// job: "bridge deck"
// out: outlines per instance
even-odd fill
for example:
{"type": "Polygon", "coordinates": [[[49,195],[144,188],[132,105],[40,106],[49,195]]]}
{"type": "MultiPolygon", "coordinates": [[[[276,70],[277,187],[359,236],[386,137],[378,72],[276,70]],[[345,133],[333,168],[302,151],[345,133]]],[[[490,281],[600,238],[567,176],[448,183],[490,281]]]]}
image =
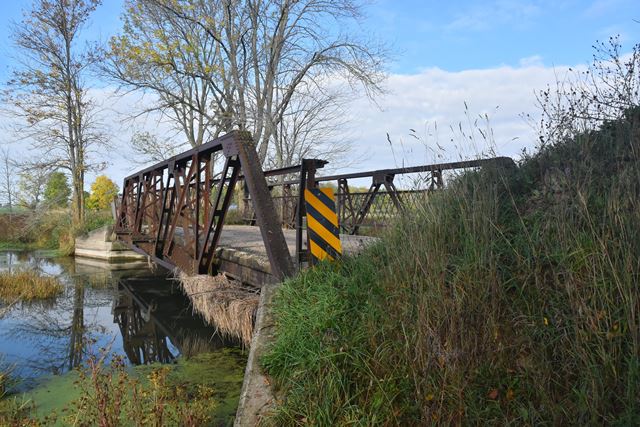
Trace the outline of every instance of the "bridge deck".
{"type": "MultiPolygon", "coordinates": [[[[275,277],[271,275],[270,266],[259,227],[255,226],[235,225],[225,225],[222,232],[220,242],[216,252],[216,258],[219,263],[220,271],[254,286],[260,287],[266,283],[276,283],[275,277]]],[[[377,238],[363,236],[340,235],[344,254],[349,255],[357,254],[368,245],[374,242],[377,238]]],[[[295,259],[295,242],[296,232],[292,229],[283,230],[290,253],[295,259]]],[[[303,241],[306,249],[306,235],[303,234],[303,241]]]]}
{"type": "MultiPolygon", "coordinates": [[[[266,252],[260,230],[258,226],[236,225],[225,225],[221,235],[220,246],[258,255],[262,255],[266,257],[266,252]]],[[[341,241],[344,254],[356,254],[377,238],[364,236],[356,236],[341,234],[341,241]]],[[[290,252],[293,258],[295,255],[295,240],[296,234],[294,229],[284,229],[285,238],[290,252]]],[[[303,243],[305,249],[306,247],[306,233],[303,233],[303,243]]]]}

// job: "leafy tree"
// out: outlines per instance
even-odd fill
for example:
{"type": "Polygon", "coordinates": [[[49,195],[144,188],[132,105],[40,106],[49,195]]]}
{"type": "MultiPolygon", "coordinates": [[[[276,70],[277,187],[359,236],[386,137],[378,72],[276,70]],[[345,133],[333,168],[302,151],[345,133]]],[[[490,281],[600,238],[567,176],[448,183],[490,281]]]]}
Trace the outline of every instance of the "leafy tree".
{"type": "Polygon", "coordinates": [[[135,154],[132,161],[142,164],[155,163],[167,160],[180,152],[179,145],[174,142],[169,138],[164,138],[145,131],[134,133],[131,139],[131,147],[135,154]]]}
{"type": "Polygon", "coordinates": [[[22,20],[12,31],[18,57],[5,93],[5,102],[13,107],[9,110],[17,119],[16,131],[21,138],[31,142],[35,160],[28,163],[31,167],[42,169],[64,169],[68,171],[73,191],[73,217],[76,224],[84,220],[84,176],[89,169],[103,166],[100,162],[93,164],[89,160],[96,147],[107,143],[96,114],[96,106],[88,94],[88,87],[85,80],[88,70],[98,58],[93,54],[95,48],[84,43],[79,47],[82,29],[101,0],[34,0],[31,9],[24,14],[22,20]]]}
{"type": "Polygon", "coordinates": [[[36,209],[41,203],[44,193],[45,187],[49,179],[49,175],[46,171],[29,169],[20,171],[18,185],[18,200],[20,205],[29,209],[36,209]]]}
{"type": "Polygon", "coordinates": [[[67,176],[61,172],[57,171],[51,173],[47,182],[44,193],[44,199],[47,205],[53,207],[67,207],[71,193],[71,189],[68,182],[67,176]]]}
{"type": "Polygon", "coordinates": [[[105,175],[102,175],[97,177],[93,184],[91,186],[91,194],[86,205],[89,209],[98,210],[107,209],[118,193],[119,189],[115,183],[105,175]]]}

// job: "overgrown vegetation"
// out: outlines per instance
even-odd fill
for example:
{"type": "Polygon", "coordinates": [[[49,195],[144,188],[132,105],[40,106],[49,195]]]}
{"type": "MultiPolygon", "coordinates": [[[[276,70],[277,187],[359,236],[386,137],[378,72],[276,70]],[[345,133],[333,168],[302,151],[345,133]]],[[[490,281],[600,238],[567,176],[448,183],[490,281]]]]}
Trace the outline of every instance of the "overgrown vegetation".
{"type": "Polygon", "coordinates": [[[271,421],[275,426],[308,423],[324,425],[425,424],[609,424],[634,425],[640,423],[640,291],[637,286],[640,260],[640,109],[633,109],[617,120],[605,122],[598,131],[587,131],[553,144],[549,143],[512,170],[487,170],[466,174],[400,223],[363,256],[334,265],[323,265],[282,286],[276,302],[277,340],[263,363],[278,385],[281,401],[271,421]]]}
{"type": "Polygon", "coordinates": [[[0,425],[32,426],[66,425],[99,426],[142,426],[146,425],[159,426],[196,426],[209,425],[212,421],[212,415],[218,404],[214,396],[214,391],[210,386],[177,383],[170,378],[172,367],[166,366],[147,369],[147,375],[141,376],[136,373],[126,369],[121,358],[116,357],[107,365],[103,354],[99,357],[91,357],[84,368],[80,370],[74,384],[75,392],[79,397],[64,407],[60,413],[54,411],[43,416],[38,416],[35,403],[21,396],[8,397],[0,402],[0,425]]]}
{"type": "Polygon", "coordinates": [[[57,249],[61,255],[73,254],[75,237],[79,236],[106,225],[113,224],[114,220],[109,210],[87,211],[83,224],[73,227],[69,210],[65,209],[54,209],[42,211],[26,212],[18,214],[0,214],[0,228],[7,232],[0,237],[0,248],[11,249],[57,249]]]}
{"type": "Polygon", "coordinates": [[[205,425],[208,420],[208,411],[215,405],[212,389],[203,385],[194,390],[189,390],[184,386],[169,384],[167,378],[170,368],[162,367],[151,371],[144,384],[137,378],[125,372],[123,361],[118,358],[114,359],[109,367],[105,369],[101,359],[91,358],[86,371],[82,371],[78,383],[83,395],[67,410],[66,421],[82,420],[86,423],[108,426],[129,425],[141,426],[146,425],[167,425],[198,426],[205,425]]]}
{"type": "Polygon", "coordinates": [[[54,297],[58,295],[63,291],[63,287],[59,280],[55,277],[49,276],[44,276],[37,272],[32,270],[27,271],[7,272],[0,272],[0,300],[11,303],[17,300],[24,301],[29,301],[39,299],[46,299],[54,297]]]}
{"type": "Polygon", "coordinates": [[[2,368],[0,368],[0,400],[5,397],[5,396],[7,392],[9,380],[9,371],[2,368]]]}

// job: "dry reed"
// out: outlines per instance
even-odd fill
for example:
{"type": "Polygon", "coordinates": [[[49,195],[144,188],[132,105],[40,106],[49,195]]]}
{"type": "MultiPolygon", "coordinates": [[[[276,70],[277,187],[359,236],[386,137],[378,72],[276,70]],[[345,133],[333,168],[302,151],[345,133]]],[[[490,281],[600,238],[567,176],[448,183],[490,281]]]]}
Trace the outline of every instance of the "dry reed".
{"type": "Polygon", "coordinates": [[[190,276],[180,273],[179,280],[184,292],[190,299],[195,312],[202,316],[206,322],[216,327],[222,335],[240,339],[245,346],[249,347],[253,334],[253,327],[259,299],[259,293],[244,286],[239,282],[231,280],[223,275],[213,276],[204,275],[190,276]]]}
{"type": "Polygon", "coordinates": [[[6,272],[0,272],[0,300],[11,303],[17,300],[25,300],[46,299],[54,297],[60,294],[63,290],[63,286],[57,278],[53,277],[45,277],[34,271],[21,271],[12,273],[6,272]]]}

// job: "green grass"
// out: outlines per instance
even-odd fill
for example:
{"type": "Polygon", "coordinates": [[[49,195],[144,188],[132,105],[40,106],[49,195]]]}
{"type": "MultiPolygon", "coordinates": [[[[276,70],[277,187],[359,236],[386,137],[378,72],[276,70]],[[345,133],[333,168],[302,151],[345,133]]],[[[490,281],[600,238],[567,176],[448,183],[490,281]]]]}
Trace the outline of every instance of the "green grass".
{"type": "Polygon", "coordinates": [[[269,423],[275,425],[314,424],[318,425],[513,424],[600,424],[637,425],[640,421],[640,296],[638,285],[640,260],[640,111],[636,110],[624,119],[541,150],[511,170],[486,170],[466,174],[390,230],[380,243],[360,257],[308,271],[281,287],[275,302],[277,333],[270,353],[261,361],[277,385],[279,404],[269,423]]]}
{"type": "Polygon", "coordinates": [[[33,243],[14,242],[0,241],[0,251],[19,251],[32,250],[37,248],[33,243]]]}
{"type": "Polygon", "coordinates": [[[4,398],[7,392],[9,381],[9,372],[4,370],[0,368],[0,399],[4,398]]]}
{"type": "Polygon", "coordinates": [[[45,211],[26,211],[18,215],[9,216],[0,212],[0,228],[6,231],[0,241],[0,250],[43,250],[56,251],[55,254],[61,256],[72,254],[74,250],[74,237],[81,235],[85,235],[91,231],[106,225],[111,225],[114,221],[110,211],[101,211],[87,210],[84,224],[77,226],[72,225],[70,209],[52,209],[45,211]]]}

